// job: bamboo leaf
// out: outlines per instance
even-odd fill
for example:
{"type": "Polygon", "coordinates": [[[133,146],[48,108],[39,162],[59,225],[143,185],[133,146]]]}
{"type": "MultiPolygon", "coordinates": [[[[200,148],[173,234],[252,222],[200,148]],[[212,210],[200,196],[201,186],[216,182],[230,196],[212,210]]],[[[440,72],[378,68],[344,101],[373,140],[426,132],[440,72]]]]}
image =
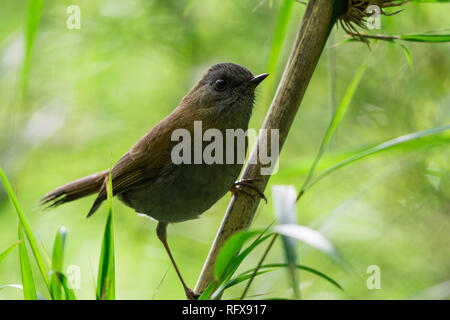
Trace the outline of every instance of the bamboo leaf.
{"type": "Polygon", "coordinates": [[[412,58],[410,53],[408,49],[405,45],[401,44],[399,44],[401,48],[402,48],[407,60],[409,65],[412,70],[413,68],[412,58]]]}
{"type": "Polygon", "coordinates": [[[216,262],[216,266],[221,264],[221,261],[225,263],[221,273],[216,275],[217,282],[216,286],[218,287],[211,295],[211,299],[215,300],[220,297],[225,288],[224,288],[226,283],[232,276],[237,269],[248,254],[254,250],[257,246],[268,238],[274,234],[270,234],[263,236],[265,230],[263,231],[241,231],[230,237],[229,241],[226,242],[219,255],[220,256],[223,250],[228,260],[225,260],[222,256],[221,260],[217,259],[216,262]],[[237,255],[244,242],[256,234],[260,235],[255,241],[239,254],[237,255]],[[240,244],[239,248],[236,244],[240,244]],[[234,254],[230,253],[234,252],[234,254]]]}
{"type": "MultiPolygon", "coordinates": [[[[76,296],[73,289],[71,289],[66,276],[63,273],[52,271],[51,272],[52,279],[54,275],[55,277],[55,278],[61,286],[63,289],[66,301],[67,300],[76,300],[76,296]]],[[[61,296],[61,298],[60,301],[62,298],[61,296]]]]}
{"type": "Polygon", "coordinates": [[[50,283],[51,293],[53,300],[61,300],[62,298],[61,286],[62,284],[60,280],[58,275],[62,274],[63,266],[63,260],[67,230],[65,227],[60,227],[56,235],[54,242],[52,258],[52,271],[50,283]]]}
{"type": "MultiPolygon", "coordinates": [[[[447,126],[437,127],[421,131],[408,134],[392,139],[380,144],[362,151],[332,166],[324,171],[311,181],[307,187],[304,190],[308,189],[321,180],[330,174],[345,166],[362,159],[380,152],[392,149],[414,141],[414,140],[421,139],[428,136],[433,136],[441,134],[450,129],[450,125],[445,125],[447,126]]],[[[419,144],[418,147],[429,144],[429,140],[423,139],[422,143],[419,144]]],[[[447,134],[444,138],[447,144],[450,142],[450,138],[447,134]]]]}
{"type": "Polygon", "coordinates": [[[4,260],[9,253],[21,242],[24,240],[18,240],[6,249],[0,253],[0,263],[4,260]]]}
{"type": "MultiPolygon", "coordinates": [[[[321,272],[313,268],[308,267],[303,265],[297,264],[296,267],[297,268],[314,274],[330,283],[334,286],[343,291],[345,291],[344,290],[340,284],[332,278],[321,272]]],[[[271,264],[267,264],[260,266],[260,269],[270,269],[267,271],[273,271],[278,269],[276,268],[285,267],[289,267],[289,265],[285,263],[273,263],[271,264]]],[[[255,268],[246,271],[240,274],[238,277],[248,274],[253,273],[255,269],[255,268]]]]}
{"type": "Polygon", "coordinates": [[[216,279],[220,279],[224,276],[229,265],[232,261],[238,254],[245,242],[256,235],[261,234],[261,231],[248,230],[244,231],[238,232],[233,235],[227,240],[222,248],[219,253],[214,267],[214,274],[216,279]]]}
{"type": "Polygon", "coordinates": [[[412,0],[412,2],[425,3],[445,3],[450,2],[450,0],[412,0]]]}
{"type": "Polygon", "coordinates": [[[251,275],[243,292],[242,291],[241,300],[244,300],[249,289],[251,285],[259,270],[259,268],[263,263],[265,259],[270,251],[277,238],[278,234],[273,234],[272,239],[269,244],[266,248],[258,263],[256,268],[252,275],[251,275]]]}
{"type": "Polygon", "coordinates": [[[333,116],[325,134],[324,138],[323,138],[316,157],[308,173],[303,185],[301,189],[301,194],[312,178],[316,168],[322,157],[325,151],[326,147],[334,133],[339,123],[340,123],[350,104],[365,72],[369,64],[372,55],[368,55],[362,64],[358,69],[348,87],[336,111],[333,116]]]}
{"type": "Polygon", "coordinates": [[[38,247],[37,243],[26,218],[19,204],[11,186],[5,174],[0,166],[0,178],[2,181],[11,202],[15,208],[21,225],[28,241],[41,274],[44,280],[50,293],[50,284],[45,265],[38,247]]]}
{"type": "Polygon", "coordinates": [[[25,242],[22,240],[24,239],[22,227],[19,221],[18,226],[18,235],[20,243],[19,244],[20,269],[21,273],[23,294],[25,300],[37,300],[37,296],[34,281],[30,264],[27,251],[25,242]]]}
{"type": "Polygon", "coordinates": [[[412,34],[408,35],[400,35],[398,36],[400,40],[415,42],[428,42],[435,43],[446,42],[450,42],[450,34],[412,34]]]}
{"type": "Polygon", "coordinates": [[[224,290],[236,285],[249,279],[269,272],[274,270],[262,270],[264,271],[259,271],[254,274],[255,273],[249,274],[243,274],[239,275],[234,278],[227,281],[224,286],[223,289],[224,290]]]}
{"type": "MultiPolygon", "coordinates": [[[[0,290],[2,290],[8,288],[15,288],[20,290],[23,291],[23,286],[19,284],[6,284],[8,285],[4,285],[0,286],[0,290]]],[[[37,296],[38,300],[47,300],[38,292],[37,291],[37,296]]]]}
{"type": "Polygon", "coordinates": [[[76,297],[73,289],[71,289],[68,283],[67,277],[63,274],[62,273],[58,275],[60,280],[65,294],[66,300],[76,300],[76,297]]]}
{"type": "Polygon", "coordinates": [[[301,241],[321,251],[331,258],[338,262],[341,262],[340,254],[331,242],[318,232],[312,229],[307,227],[294,224],[286,224],[284,225],[279,225],[272,228],[272,231],[281,235],[287,236],[301,241]]]}
{"type": "Polygon", "coordinates": [[[270,48],[268,63],[267,68],[267,72],[270,76],[265,81],[265,89],[263,95],[262,101],[270,102],[270,96],[273,90],[274,85],[277,78],[277,68],[285,39],[288,26],[292,11],[294,0],[282,0],[277,20],[274,31],[270,48]]]}
{"type": "Polygon", "coordinates": [[[35,38],[41,15],[43,4],[43,0],[29,0],[28,5],[26,22],[25,37],[25,49],[23,61],[22,66],[20,82],[20,93],[23,98],[24,93],[25,94],[27,86],[29,71],[31,64],[31,60],[33,45],[34,47],[35,38]]]}
{"type": "MultiPolygon", "coordinates": [[[[277,185],[272,187],[271,192],[272,190],[273,201],[275,212],[279,225],[292,224],[297,224],[296,201],[296,191],[294,186],[279,186],[277,185]]],[[[282,236],[282,242],[285,256],[287,263],[289,266],[288,271],[295,297],[299,298],[300,294],[298,290],[299,284],[296,266],[297,262],[297,253],[296,255],[297,244],[295,240],[286,236],[282,236]]]]}
{"type": "Polygon", "coordinates": [[[282,0],[282,1],[272,41],[268,66],[268,74],[274,74],[278,63],[278,61],[284,41],[294,1],[292,0],[282,0]]]}
{"type": "Polygon", "coordinates": [[[107,210],[107,219],[103,239],[101,252],[99,266],[97,288],[97,300],[115,300],[115,265],[114,242],[113,212],[112,201],[112,184],[111,173],[110,173],[107,191],[107,201],[108,205],[107,210]]]}
{"type": "Polygon", "coordinates": [[[214,289],[217,285],[217,280],[213,280],[209,285],[202,293],[198,299],[199,300],[208,300],[210,297],[214,289]]]}

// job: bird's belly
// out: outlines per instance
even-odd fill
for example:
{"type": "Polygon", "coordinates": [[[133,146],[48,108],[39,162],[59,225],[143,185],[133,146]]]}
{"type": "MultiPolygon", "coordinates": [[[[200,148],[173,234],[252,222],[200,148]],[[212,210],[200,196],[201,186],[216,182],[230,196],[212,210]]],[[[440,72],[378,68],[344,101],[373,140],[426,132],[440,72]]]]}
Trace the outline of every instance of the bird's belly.
{"type": "Polygon", "coordinates": [[[209,208],[223,196],[227,193],[237,178],[241,169],[242,165],[238,164],[231,165],[219,164],[208,165],[204,164],[198,165],[190,164],[174,165],[167,175],[150,180],[149,182],[137,188],[128,191],[120,195],[120,199],[127,205],[133,208],[139,213],[146,214],[159,221],[168,222],[179,222],[196,218],[209,208]]]}

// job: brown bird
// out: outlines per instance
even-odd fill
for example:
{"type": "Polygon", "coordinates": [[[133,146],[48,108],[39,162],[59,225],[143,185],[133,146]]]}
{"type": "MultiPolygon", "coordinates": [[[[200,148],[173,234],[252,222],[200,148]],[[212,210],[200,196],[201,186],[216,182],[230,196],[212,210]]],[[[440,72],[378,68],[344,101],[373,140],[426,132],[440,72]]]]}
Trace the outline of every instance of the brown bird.
{"type": "MultiPolygon", "coordinates": [[[[188,299],[197,298],[193,292],[185,283],[168,247],[166,230],[168,224],[197,218],[201,214],[209,208],[230,190],[236,191],[236,186],[248,186],[255,189],[248,181],[235,182],[242,168],[242,162],[237,161],[207,164],[203,162],[199,164],[181,163],[177,164],[172,161],[172,150],[180,142],[172,140],[172,132],[177,129],[185,129],[194,136],[194,121],[201,121],[203,131],[210,129],[218,129],[224,136],[227,129],[240,129],[247,130],[255,98],[255,88],[266,78],[267,74],[255,76],[246,68],[232,63],[221,63],[212,66],[185,96],[177,108],[142,137],[128,152],[124,154],[111,170],[113,195],[118,196],[121,201],[139,213],[148,215],[158,221],[157,234],[164,246],[182,284],[188,299]]],[[[109,169],[77,180],[55,189],[42,197],[41,204],[53,207],[96,193],[97,197],[88,213],[88,217],[95,213],[107,196],[106,188],[108,184],[109,169]]],[[[226,139],[222,140],[224,160],[227,154],[226,139]]],[[[191,148],[192,155],[195,148],[191,148]]]]}

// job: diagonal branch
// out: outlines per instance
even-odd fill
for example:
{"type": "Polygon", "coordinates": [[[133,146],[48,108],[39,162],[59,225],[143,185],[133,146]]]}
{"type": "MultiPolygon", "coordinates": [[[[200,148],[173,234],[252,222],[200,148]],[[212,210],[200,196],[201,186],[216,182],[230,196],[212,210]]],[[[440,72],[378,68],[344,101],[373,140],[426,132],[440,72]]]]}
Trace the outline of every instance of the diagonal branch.
{"type": "MultiPolygon", "coordinates": [[[[326,0],[309,0],[300,29],[282,78],[271,106],[265,120],[262,128],[267,130],[267,134],[260,134],[242,174],[242,179],[257,179],[255,184],[260,190],[264,190],[271,175],[261,175],[261,169],[266,167],[258,161],[257,144],[267,146],[268,154],[272,152],[270,143],[266,143],[271,139],[270,129],[279,129],[279,150],[281,150],[305,92],[317,64],[330,29],[333,24],[332,15],[334,1],[326,0]]],[[[233,196],[198,280],[195,290],[198,293],[203,291],[213,279],[213,271],[216,258],[225,241],[234,233],[249,226],[252,220],[259,203],[260,198],[252,198],[243,193],[233,196]]]]}

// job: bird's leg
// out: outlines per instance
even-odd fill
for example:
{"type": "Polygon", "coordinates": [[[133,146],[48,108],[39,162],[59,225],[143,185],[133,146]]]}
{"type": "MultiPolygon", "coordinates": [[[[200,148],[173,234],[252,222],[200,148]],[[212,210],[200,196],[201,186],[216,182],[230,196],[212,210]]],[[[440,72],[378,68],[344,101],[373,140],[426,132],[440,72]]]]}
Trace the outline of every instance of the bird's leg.
{"type": "Polygon", "coordinates": [[[157,233],[158,237],[163,244],[166,251],[171,261],[180,280],[182,284],[186,294],[186,297],[190,300],[194,300],[198,299],[199,295],[194,293],[190,288],[188,288],[184,281],[178,268],[172,255],[169,247],[167,241],[167,226],[168,224],[164,222],[158,222],[157,227],[157,233]]]}
{"type": "Polygon", "coordinates": [[[252,184],[256,181],[259,181],[259,179],[243,179],[234,183],[230,190],[232,194],[234,194],[238,192],[241,192],[246,194],[254,198],[253,194],[252,194],[247,191],[243,189],[243,187],[247,187],[255,191],[266,203],[267,205],[267,199],[262,191],[260,191],[258,187],[252,184]]]}

